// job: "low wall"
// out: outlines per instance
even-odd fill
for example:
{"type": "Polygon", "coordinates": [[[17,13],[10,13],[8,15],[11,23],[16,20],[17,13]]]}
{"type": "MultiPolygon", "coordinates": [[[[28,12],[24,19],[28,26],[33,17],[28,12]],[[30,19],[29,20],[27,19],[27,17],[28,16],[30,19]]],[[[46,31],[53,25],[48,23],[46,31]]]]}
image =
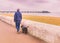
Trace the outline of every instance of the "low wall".
{"type": "MultiPolygon", "coordinates": [[[[47,42],[48,43],[60,43],[60,26],[57,26],[49,24],[37,22],[28,20],[23,19],[21,24],[28,26],[29,26],[28,29],[29,34],[30,34],[34,36],[47,42]]],[[[5,22],[14,26],[15,26],[13,19],[13,17],[4,16],[0,15],[0,20],[1,20],[5,22]]]]}

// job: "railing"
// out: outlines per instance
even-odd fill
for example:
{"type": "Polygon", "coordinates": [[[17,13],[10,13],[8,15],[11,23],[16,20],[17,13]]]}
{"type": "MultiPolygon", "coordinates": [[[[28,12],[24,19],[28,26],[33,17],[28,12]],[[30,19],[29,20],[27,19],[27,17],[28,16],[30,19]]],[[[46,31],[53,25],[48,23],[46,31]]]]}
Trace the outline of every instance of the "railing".
{"type": "MultiPolygon", "coordinates": [[[[20,11],[23,13],[51,13],[48,11],[20,11]]],[[[17,11],[15,11],[0,11],[0,13],[13,13],[17,11]]]]}

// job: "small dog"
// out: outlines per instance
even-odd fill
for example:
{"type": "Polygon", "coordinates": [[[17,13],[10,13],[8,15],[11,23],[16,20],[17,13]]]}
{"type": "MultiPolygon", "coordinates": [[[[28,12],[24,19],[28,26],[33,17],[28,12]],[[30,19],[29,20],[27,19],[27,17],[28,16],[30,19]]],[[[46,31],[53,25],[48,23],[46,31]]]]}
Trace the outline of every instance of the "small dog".
{"type": "Polygon", "coordinates": [[[23,24],[21,27],[22,29],[22,33],[28,34],[26,33],[28,33],[27,26],[26,28],[23,24]]]}

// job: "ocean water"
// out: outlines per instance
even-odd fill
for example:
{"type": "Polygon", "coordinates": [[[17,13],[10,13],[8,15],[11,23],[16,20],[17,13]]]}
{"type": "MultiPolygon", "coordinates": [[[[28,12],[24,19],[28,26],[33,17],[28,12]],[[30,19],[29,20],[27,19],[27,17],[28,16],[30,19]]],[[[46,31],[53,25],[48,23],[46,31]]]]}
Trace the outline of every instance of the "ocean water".
{"type": "MultiPolygon", "coordinates": [[[[52,12],[50,13],[21,13],[24,15],[28,15],[39,16],[47,16],[56,17],[60,17],[60,12],[52,12]]],[[[13,13],[0,13],[0,15],[7,14],[15,14],[13,13]]]]}
{"type": "Polygon", "coordinates": [[[28,15],[39,16],[47,16],[56,17],[60,17],[60,12],[53,12],[51,13],[21,13],[24,15],[28,15]]]}

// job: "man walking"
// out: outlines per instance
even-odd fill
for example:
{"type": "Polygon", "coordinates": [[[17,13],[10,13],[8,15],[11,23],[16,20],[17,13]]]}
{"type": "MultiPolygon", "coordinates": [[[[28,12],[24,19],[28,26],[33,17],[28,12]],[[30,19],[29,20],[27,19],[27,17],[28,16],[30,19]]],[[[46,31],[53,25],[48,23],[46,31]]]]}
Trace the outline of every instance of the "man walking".
{"type": "Polygon", "coordinates": [[[16,27],[18,33],[20,29],[21,19],[22,21],[22,15],[20,11],[19,10],[18,8],[14,15],[14,20],[16,27]]]}

